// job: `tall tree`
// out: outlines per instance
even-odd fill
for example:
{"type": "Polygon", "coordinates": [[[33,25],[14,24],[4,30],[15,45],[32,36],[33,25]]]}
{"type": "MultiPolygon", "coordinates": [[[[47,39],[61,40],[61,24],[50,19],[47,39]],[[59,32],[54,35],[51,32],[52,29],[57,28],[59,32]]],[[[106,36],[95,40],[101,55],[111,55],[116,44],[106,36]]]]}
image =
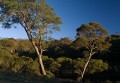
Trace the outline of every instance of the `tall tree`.
{"type": "Polygon", "coordinates": [[[84,24],[80,26],[80,27],[76,29],[77,33],[77,38],[74,42],[78,44],[77,46],[82,47],[84,47],[86,51],[82,52],[85,54],[86,62],[82,71],[81,76],[81,80],[82,80],[85,73],[87,67],[90,61],[92,56],[97,53],[100,52],[107,51],[107,50],[110,46],[110,44],[107,40],[107,39],[109,36],[109,34],[106,29],[103,28],[102,25],[98,24],[100,23],[94,22],[92,22],[88,24],[84,24]]]}
{"type": "Polygon", "coordinates": [[[35,50],[38,56],[38,59],[40,71],[43,75],[46,75],[46,71],[45,71],[42,59],[43,49],[44,48],[43,44],[46,39],[47,35],[48,36],[47,34],[51,33],[55,30],[59,30],[59,27],[57,25],[62,23],[60,18],[54,13],[53,8],[49,7],[51,6],[47,4],[45,0],[0,0],[0,21],[2,21],[4,29],[5,28],[11,28],[11,25],[15,23],[17,23],[21,25],[22,27],[26,31],[27,35],[35,50]]]}

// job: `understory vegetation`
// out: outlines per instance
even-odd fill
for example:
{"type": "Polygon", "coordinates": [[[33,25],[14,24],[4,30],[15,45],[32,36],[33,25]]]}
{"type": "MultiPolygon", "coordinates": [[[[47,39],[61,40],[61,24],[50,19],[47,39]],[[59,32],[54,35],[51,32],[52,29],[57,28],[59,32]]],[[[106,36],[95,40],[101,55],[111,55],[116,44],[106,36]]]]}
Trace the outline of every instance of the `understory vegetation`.
{"type": "MultiPolygon", "coordinates": [[[[43,61],[47,75],[46,77],[42,76],[39,70],[37,54],[36,54],[34,49],[29,41],[30,40],[16,39],[10,38],[6,38],[4,39],[0,39],[0,71],[2,72],[1,75],[4,72],[11,72],[15,74],[15,75],[24,74],[30,76],[30,75],[33,76],[33,79],[37,78],[48,78],[53,79],[55,78],[73,80],[79,80],[81,76],[81,73],[85,63],[86,59],[84,56],[83,58],[84,52],[87,49],[81,48],[75,49],[76,45],[74,41],[68,38],[62,38],[59,40],[55,40],[47,41],[43,44],[46,48],[43,53],[43,61]]],[[[120,79],[120,66],[119,62],[120,58],[120,35],[111,35],[111,41],[110,39],[111,46],[107,52],[94,54],[86,70],[83,82],[93,82],[112,83],[110,82],[118,83],[120,82],[119,77],[120,79]]],[[[3,77],[1,76],[0,76],[1,79],[3,77]]]]}

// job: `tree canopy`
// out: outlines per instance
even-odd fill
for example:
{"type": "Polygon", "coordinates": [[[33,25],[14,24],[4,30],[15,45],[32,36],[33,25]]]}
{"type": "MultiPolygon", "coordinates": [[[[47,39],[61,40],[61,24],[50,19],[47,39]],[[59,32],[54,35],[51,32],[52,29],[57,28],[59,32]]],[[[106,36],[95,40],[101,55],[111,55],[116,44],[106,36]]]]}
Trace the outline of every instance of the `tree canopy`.
{"type": "Polygon", "coordinates": [[[76,29],[77,33],[77,37],[78,37],[74,42],[78,45],[75,45],[79,48],[84,47],[85,49],[85,51],[83,52],[85,56],[86,60],[85,66],[84,67],[82,71],[81,78],[80,80],[82,80],[85,73],[87,67],[90,61],[92,56],[97,53],[100,52],[107,51],[111,44],[107,41],[107,39],[109,36],[109,34],[106,29],[103,28],[102,25],[98,24],[100,23],[95,22],[91,22],[91,23],[81,25],[80,27],[76,29]]]}
{"type": "Polygon", "coordinates": [[[38,60],[40,65],[40,70],[43,75],[46,75],[42,61],[42,55],[44,46],[43,44],[46,39],[47,41],[47,38],[46,37],[54,31],[57,30],[59,30],[59,27],[57,25],[62,23],[60,17],[59,17],[54,13],[53,8],[49,7],[51,6],[47,4],[45,0],[26,0],[28,1],[24,0],[4,0],[6,1],[1,0],[0,3],[0,9],[1,7],[0,13],[1,11],[0,16],[0,18],[3,24],[3,27],[6,28],[11,28],[12,25],[16,23],[21,25],[24,30],[25,30],[27,35],[35,50],[38,56],[38,60]]]}

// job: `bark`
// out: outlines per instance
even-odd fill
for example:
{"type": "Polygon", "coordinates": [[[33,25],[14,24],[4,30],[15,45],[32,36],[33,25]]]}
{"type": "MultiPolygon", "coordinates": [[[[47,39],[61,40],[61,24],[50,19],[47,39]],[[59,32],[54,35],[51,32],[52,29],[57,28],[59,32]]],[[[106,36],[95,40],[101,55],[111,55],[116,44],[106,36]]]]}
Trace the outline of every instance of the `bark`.
{"type": "MultiPolygon", "coordinates": [[[[23,17],[22,18],[23,18],[24,25],[23,23],[20,23],[25,30],[26,31],[27,35],[31,43],[31,42],[38,56],[39,70],[40,70],[40,72],[42,75],[46,76],[46,71],[45,71],[45,68],[44,68],[43,61],[42,61],[42,47],[41,45],[40,42],[39,42],[40,47],[37,46],[35,43],[35,41],[33,40],[33,36],[32,36],[32,29],[31,28],[29,28],[29,26],[28,26],[29,24],[26,22],[26,19],[25,19],[25,13],[24,12],[21,12],[23,14],[23,17]],[[25,25],[24,24],[25,24],[25,25]]],[[[39,41],[42,39],[39,39],[39,41]]],[[[33,25],[34,25],[34,22],[33,25]]],[[[32,27],[32,26],[31,27],[32,27]]]]}
{"type": "Polygon", "coordinates": [[[41,74],[45,76],[46,76],[46,72],[43,64],[42,57],[42,49],[40,49],[40,52],[38,48],[32,40],[32,43],[37,53],[38,57],[39,69],[41,74]]]}
{"type": "MultiPolygon", "coordinates": [[[[32,44],[38,56],[39,69],[41,74],[45,76],[46,76],[46,72],[43,64],[42,57],[42,46],[39,50],[35,43],[32,37],[31,33],[27,33],[30,32],[26,29],[27,25],[26,26],[26,27],[21,23],[20,23],[24,28],[30,41],[32,44]]],[[[26,24],[28,23],[24,23],[26,24]]]]}
{"type": "Polygon", "coordinates": [[[91,52],[89,55],[89,57],[84,67],[81,77],[80,81],[82,82],[80,83],[82,83],[83,78],[87,67],[89,63],[92,56],[91,52]]]}
{"type": "Polygon", "coordinates": [[[43,64],[42,57],[41,55],[37,55],[39,56],[38,59],[39,63],[40,67],[39,65],[40,69],[39,67],[41,74],[42,72],[42,75],[46,76],[46,72],[43,64]]]}

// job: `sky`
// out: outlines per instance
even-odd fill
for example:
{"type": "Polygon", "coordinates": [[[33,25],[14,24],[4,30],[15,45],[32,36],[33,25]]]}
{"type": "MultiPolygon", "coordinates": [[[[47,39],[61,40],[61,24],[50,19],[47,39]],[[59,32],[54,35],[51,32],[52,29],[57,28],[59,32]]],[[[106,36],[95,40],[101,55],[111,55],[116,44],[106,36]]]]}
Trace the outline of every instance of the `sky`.
{"type": "MultiPolygon", "coordinates": [[[[110,34],[116,34],[114,33],[119,32],[120,34],[120,0],[46,0],[49,5],[53,8],[54,8],[54,12],[60,17],[63,23],[59,25],[62,31],[56,32],[50,36],[56,39],[65,38],[63,37],[68,37],[72,39],[74,39],[76,35],[76,29],[82,25],[82,24],[86,24],[92,22],[97,22],[101,24],[105,29],[109,31],[110,34]]],[[[28,38],[27,37],[25,32],[23,28],[19,25],[17,25],[17,28],[7,29],[0,28],[0,37],[3,38],[13,38],[20,39],[18,38],[24,39],[28,38]]],[[[1,24],[0,26],[1,28],[1,24]]]]}

